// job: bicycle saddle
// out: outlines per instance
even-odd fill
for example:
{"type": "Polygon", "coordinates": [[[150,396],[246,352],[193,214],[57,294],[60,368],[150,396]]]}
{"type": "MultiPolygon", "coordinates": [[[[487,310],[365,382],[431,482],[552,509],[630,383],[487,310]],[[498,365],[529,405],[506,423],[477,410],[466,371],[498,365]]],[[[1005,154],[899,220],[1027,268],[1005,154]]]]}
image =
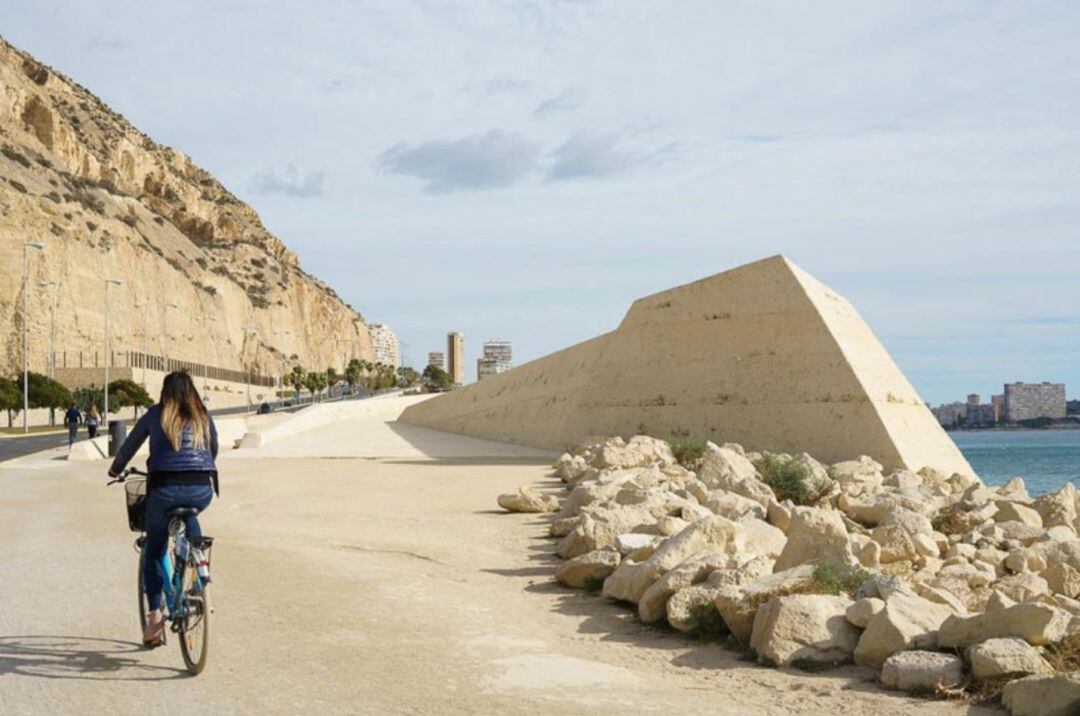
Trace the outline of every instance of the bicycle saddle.
{"type": "Polygon", "coordinates": [[[182,519],[191,516],[197,516],[200,512],[198,508],[194,507],[185,507],[181,506],[172,508],[166,511],[166,516],[170,518],[182,519]]]}

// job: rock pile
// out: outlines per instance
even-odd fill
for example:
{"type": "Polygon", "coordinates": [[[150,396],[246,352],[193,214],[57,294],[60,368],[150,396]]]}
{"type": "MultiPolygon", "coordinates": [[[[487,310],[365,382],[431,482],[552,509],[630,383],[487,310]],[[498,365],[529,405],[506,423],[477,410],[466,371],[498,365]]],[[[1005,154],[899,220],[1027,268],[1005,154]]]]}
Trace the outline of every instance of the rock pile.
{"type": "Polygon", "coordinates": [[[745,452],[738,444],[705,444],[691,471],[679,463],[667,442],[644,436],[592,440],[561,456],[552,466],[569,491],[558,505],[528,491],[499,498],[505,509],[557,510],[550,528],[557,554],[567,560],[556,572],[557,580],[570,587],[599,590],[608,598],[635,605],[642,622],[666,622],[681,632],[726,634],[753,650],[761,662],[777,666],[853,662],[880,671],[882,683],[897,689],[930,692],[961,688],[1003,693],[1004,704],[1014,713],[1048,713],[1029,700],[1053,692],[1058,713],[1080,713],[1080,675],[1054,671],[1051,661],[1075,670],[1077,656],[1061,657],[1070,649],[1080,653],[1080,497],[1071,484],[1052,494],[1031,498],[1020,477],[993,489],[971,476],[943,474],[931,468],[887,474],[868,456],[824,466],[811,456],[745,452]]]}

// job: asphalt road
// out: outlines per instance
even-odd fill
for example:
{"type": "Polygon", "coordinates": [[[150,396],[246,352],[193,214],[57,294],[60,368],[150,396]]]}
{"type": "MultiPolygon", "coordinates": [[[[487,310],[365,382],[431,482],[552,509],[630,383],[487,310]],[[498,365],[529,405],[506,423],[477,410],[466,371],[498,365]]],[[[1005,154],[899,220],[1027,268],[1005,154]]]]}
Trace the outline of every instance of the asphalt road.
{"type": "MultiPolygon", "coordinates": [[[[40,434],[23,437],[5,438],[0,438],[0,462],[33,453],[66,445],[68,437],[66,433],[40,434]]],[[[84,428],[80,432],[80,439],[85,439],[87,435],[84,428]]]]}
{"type": "MultiPolygon", "coordinates": [[[[25,437],[0,438],[0,462],[58,447],[65,446],[67,442],[67,432],[53,434],[33,435],[25,437]]],[[[243,414],[249,412],[247,406],[238,406],[233,408],[211,409],[210,413],[215,416],[243,414]]],[[[307,401],[285,408],[278,408],[274,412],[295,412],[312,404],[307,401]]],[[[87,439],[87,434],[85,426],[80,426],[78,440],[87,439]]],[[[372,395],[345,396],[345,400],[363,399],[372,395]]],[[[329,400],[341,400],[340,396],[329,400]]],[[[127,421],[129,430],[132,421],[127,421]]]]}

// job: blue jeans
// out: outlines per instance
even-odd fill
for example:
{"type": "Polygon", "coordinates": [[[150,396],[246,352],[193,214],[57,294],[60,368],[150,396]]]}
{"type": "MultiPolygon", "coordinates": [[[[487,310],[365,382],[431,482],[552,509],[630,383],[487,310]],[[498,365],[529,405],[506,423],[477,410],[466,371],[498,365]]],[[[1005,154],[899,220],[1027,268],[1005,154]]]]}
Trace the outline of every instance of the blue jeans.
{"type": "MultiPolygon", "coordinates": [[[[161,562],[167,548],[169,519],[165,512],[175,507],[194,507],[203,512],[211,502],[213,495],[211,485],[165,485],[153,487],[149,492],[145,505],[146,541],[144,547],[144,565],[143,578],[150,610],[160,609],[162,605],[162,593],[164,586],[164,575],[161,562]]],[[[197,544],[201,539],[201,529],[197,518],[189,516],[186,520],[186,531],[189,542],[197,544]]]]}

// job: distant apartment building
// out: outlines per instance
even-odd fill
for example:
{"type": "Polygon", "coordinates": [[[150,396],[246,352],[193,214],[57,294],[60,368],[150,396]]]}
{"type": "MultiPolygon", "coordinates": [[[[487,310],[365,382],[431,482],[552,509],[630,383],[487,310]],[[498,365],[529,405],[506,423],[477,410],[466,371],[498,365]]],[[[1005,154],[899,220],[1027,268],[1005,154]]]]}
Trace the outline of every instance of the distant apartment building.
{"type": "Polygon", "coordinates": [[[464,383],[464,362],[463,335],[455,331],[447,334],[447,367],[446,369],[455,385],[460,385],[464,383]]]}
{"type": "Polygon", "coordinates": [[[976,393],[972,393],[967,395],[967,405],[979,405],[981,401],[980,400],[980,395],[976,393]]]}
{"type": "Polygon", "coordinates": [[[483,343],[483,356],[477,360],[477,381],[482,380],[487,377],[497,375],[508,370],[512,367],[512,347],[510,342],[497,339],[493,339],[483,343]]]}
{"type": "Polygon", "coordinates": [[[991,405],[993,409],[994,421],[995,425],[1004,421],[1004,395],[1002,394],[991,395],[991,405]]]}
{"type": "Polygon", "coordinates": [[[483,345],[483,355],[484,359],[492,360],[509,365],[512,363],[512,345],[510,341],[495,339],[487,340],[483,345]]]}
{"type": "Polygon", "coordinates": [[[953,403],[943,404],[932,409],[932,412],[942,426],[947,428],[956,427],[961,423],[967,414],[968,404],[958,401],[953,403]]]}
{"type": "Polygon", "coordinates": [[[445,353],[434,351],[428,353],[428,366],[435,366],[445,371],[447,367],[445,353]]]}
{"type": "Polygon", "coordinates": [[[992,404],[986,404],[979,403],[975,404],[969,404],[963,422],[964,427],[978,428],[991,427],[996,423],[994,407],[992,404]]]}
{"type": "Polygon", "coordinates": [[[372,341],[375,361],[388,365],[397,366],[399,359],[399,353],[398,338],[392,329],[387,324],[369,324],[369,331],[372,341]]]}
{"type": "Polygon", "coordinates": [[[1004,384],[1004,398],[1005,422],[1010,423],[1040,418],[1060,419],[1066,416],[1065,384],[1044,382],[1040,383],[1020,383],[1004,384]]]}

